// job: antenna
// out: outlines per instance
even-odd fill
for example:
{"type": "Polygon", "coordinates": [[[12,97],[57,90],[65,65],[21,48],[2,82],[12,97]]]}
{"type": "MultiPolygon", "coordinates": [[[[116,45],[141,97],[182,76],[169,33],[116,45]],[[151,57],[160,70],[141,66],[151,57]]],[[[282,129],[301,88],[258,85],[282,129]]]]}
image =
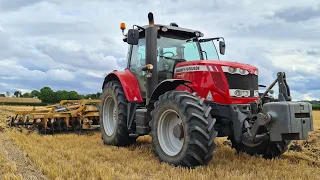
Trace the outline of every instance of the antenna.
{"type": "Polygon", "coordinates": [[[164,15],[163,10],[163,4],[162,7],[162,24],[164,24],[163,15],[164,17],[163,13],[164,15]]]}

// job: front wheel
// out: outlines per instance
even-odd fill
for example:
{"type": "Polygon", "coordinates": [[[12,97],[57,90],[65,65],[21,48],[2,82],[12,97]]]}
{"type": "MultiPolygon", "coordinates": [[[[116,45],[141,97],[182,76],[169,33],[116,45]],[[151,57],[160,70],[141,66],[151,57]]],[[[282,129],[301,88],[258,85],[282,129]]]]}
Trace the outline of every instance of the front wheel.
{"type": "Polygon", "coordinates": [[[155,153],[161,161],[166,162],[173,165],[180,166],[192,167],[200,165],[206,165],[212,158],[212,154],[216,146],[214,140],[218,133],[214,129],[215,120],[210,116],[211,107],[207,107],[204,103],[204,101],[197,98],[193,95],[187,92],[179,91],[169,91],[160,96],[159,100],[154,104],[155,108],[152,112],[151,131],[153,148],[155,153]]]}

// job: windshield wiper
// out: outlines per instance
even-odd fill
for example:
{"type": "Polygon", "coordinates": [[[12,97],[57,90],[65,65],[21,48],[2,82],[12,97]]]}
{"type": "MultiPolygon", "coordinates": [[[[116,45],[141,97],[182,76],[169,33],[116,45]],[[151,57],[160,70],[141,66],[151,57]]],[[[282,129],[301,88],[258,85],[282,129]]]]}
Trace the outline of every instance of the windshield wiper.
{"type": "Polygon", "coordinates": [[[190,42],[191,41],[195,42],[195,39],[197,38],[192,37],[194,38],[186,39],[186,42],[190,42]]]}
{"type": "Polygon", "coordinates": [[[160,55],[158,55],[159,57],[172,60],[177,61],[186,61],[186,60],[181,58],[177,59],[164,56],[160,55]]]}

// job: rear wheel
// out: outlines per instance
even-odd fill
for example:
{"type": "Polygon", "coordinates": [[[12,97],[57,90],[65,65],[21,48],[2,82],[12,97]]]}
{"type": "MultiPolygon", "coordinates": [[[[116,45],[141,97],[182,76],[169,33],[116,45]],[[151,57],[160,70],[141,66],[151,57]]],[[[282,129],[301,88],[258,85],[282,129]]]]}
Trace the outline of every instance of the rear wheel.
{"type": "Polygon", "coordinates": [[[212,119],[210,113],[211,107],[207,107],[204,103],[204,101],[197,98],[193,95],[187,92],[179,91],[169,91],[160,96],[159,100],[155,104],[155,109],[151,112],[152,118],[151,124],[152,132],[152,141],[155,154],[156,154],[161,161],[178,166],[183,166],[192,167],[200,165],[206,165],[212,158],[212,154],[216,146],[214,140],[218,133],[214,129],[215,119],[212,119]]]}
{"type": "Polygon", "coordinates": [[[123,88],[119,82],[115,81],[109,81],[104,87],[103,93],[101,97],[101,103],[100,107],[102,107],[100,111],[100,127],[104,144],[108,145],[123,146],[129,145],[135,143],[136,137],[130,137],[127,125],[127,100],[124,94],[123,88]]]}

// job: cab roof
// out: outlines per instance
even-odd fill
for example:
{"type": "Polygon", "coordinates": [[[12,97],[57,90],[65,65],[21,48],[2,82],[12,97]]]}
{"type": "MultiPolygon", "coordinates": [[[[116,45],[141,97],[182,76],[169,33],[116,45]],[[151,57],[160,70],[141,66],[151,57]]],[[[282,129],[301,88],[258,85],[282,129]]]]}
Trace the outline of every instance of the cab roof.
{"type": "MultiPolygon", "coordinates": [[[[158,33],[160,36],[163,35],[167,34],[172,35],[176,35],[182,38],[186,38],[186,39],[194,37],[203,37],[203,33],[197,30],[195,30],[184,28],[178,27],[175,23],[171,23],[170,25],[157,24],[153,25],[158,28],[158,33]],[[168,29],[165,31],[162,30],[163,26],[164,27],[168,29]]],[[[149,25],[145,25],[143,26],[139,26],[138,28],[140,32],[139,35],[140,37],[144,37],[145,35],[145,29],[149,27],[149,25]]],[[[126,42],[127,36],[127,34],[125,34],[125,36],[123,39],[124,42],[126,42]]]]}

